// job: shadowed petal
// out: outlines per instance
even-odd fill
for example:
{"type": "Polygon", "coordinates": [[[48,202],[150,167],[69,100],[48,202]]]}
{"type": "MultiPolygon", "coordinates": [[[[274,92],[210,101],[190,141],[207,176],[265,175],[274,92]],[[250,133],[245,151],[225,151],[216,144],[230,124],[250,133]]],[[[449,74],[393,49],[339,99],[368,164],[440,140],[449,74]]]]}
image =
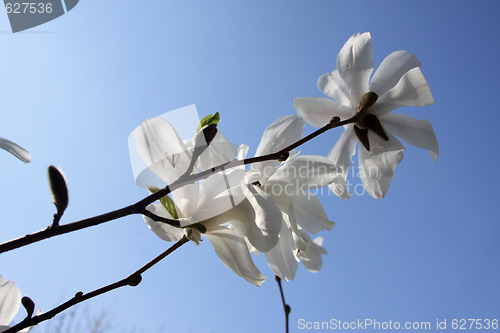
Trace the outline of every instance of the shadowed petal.
{"type": "Polygon", "coordinates": [[[439,154],[439,145],[436,138],[433,127],[429,121],[417,119],[404,115],[391,113],[380,117],[380,119],[388,130],[408,143],[414,146],[428,150],[432,158],[437,161],[439,154]]]}
{"type": "Polygon", "coordinates": [[[413,68],[404,75],[401,79],[391,90],[379,97],[375,105],[371,108],[369,112],[376,115],[381,115],[386,114],[395,109],[402,106],[426,106],[434,103],[434,100],[427,82],[419,68],[413,68]]]}
{"type": "Polygon", "coordinates": [[[343,120],[347,119],[353,116],[355,112],[352,108],[341,104],[328,98],[301,97],[294,99],[294,107],[297,113],[310,125],[314,127],[321,127],[329,123],[334,116],[338,116],[343,120]]]}
{"type": "Polygon", "coordinates": [[[327,157],[338,168],[340,173],[329,186],[331,191],[342,199],[349,199],[351,193],[347,190],[346,183],[347,176],[351,165],[351,161],[356,149],[356,144],[358,141],[354,134],[353,125],[351,124],[346,126],[344,132],[341,136],[338,141],[330,152],[327,157]]]}
{"type": "MultiPolygon", "coordinates": [[[[168,241],[177,241],[181,239],[184,235],[184,229],[174,227],[166,223],[160,222],[155,221],[148,217],[143,215],[144,220],[148,226],[157,236],[163,240],[168,241]]],[[[150,204],[145,208],[156,215],[169,219],[173,219],[165,208],[160,204],[150,204]]]]}
{"type": "Polygon", "coordinates": [[[284,221],[282,221],[281,231],[279,235],[279,240],[277,245],[269,251],[265,253],[265,256],[269,266],[274,274],[278,276],[285,281],[293,280],[294,277],[298,268],[298,264],[293,252],[292,244],[293,246],[292,232],[284,221]]]}
{"type": "MultiPolygon", "coordinates": [[[[305,126],[304,120],[297,116],[293,115],[290,115],[279,118],[266,128],[256,151],[256,156],[260,156],[276,152],[286,147],[302,138],[304,126],[305,126]]],[[[279,166],[281,162],[274,160],[252,164],[251,170],[261,172],[261,180],[266,180],[279,166]]]]}
{"type": "Polygon", "coordinates": [[[13,142],[4,138],[0,138],[0,149],[6,150],[7,151],[25,163],[27,163],[31,161],[31,156],[30,152],[13,142]]]}
{"type": "Polygon", "coordinates": [[[325,229],[330,230],[335,226],[334,222],[329,220],[318,197],[314,194],[309,192],[304,193],[292,196],[292,201],[290,219],[295,219],[296,224],[309,233],[315,234],[325,229]]]}
{"type": "Polygon", "coordinates": [[[354,109],[357,106],[352,103],[350,97],[350,93],[349,89],[342,80],[338,72],[338,70],[334,70],[332,73],[328,73],[322,76],[318,80],[318,88],[325,94],[339,103],[354,109]]]}
{"type": "Polygon", "coordinates": [[[321,254],[326,255],[327,251],[322,247],[323,239],[322,237],[316,237],[313,242],[307,233],[302,233],[302,237],[307,246],[305,250],[299,252],[299,257],[303,265],[308,271],[313,272],[319,272],[322,266],[322,259],[321,254]]]}
{"type": "Polygon", "coordinates": [[[386,141],[369,131],[370,151],[368,151],[360,144],[358,156],[359,154],[360,177],[367,192],[372,196],[377,199],[383,198],[386,194],[392,181],[397,165],[402,161],[405,148],[397,138],[388,132],[389,141],[386,141]]]}
{"type": "Polygon", "coordinates": [[[258,269],[255,265],[252,259],[245,241],[234,233],[234,231],[227,229],[222,229],[220,230],[207,232],[204,235],[211,243],[217,255],[224,265],[243,278],[254,285],[259,286],[265,281],[265,277],[258,269]]]}
{"type": "Polygon", "coordinates": [[[328,185],[333,182],[339,172],[336,166],[327,157],[312,155],[303,155],[289,158],[269,179],[265,186],[270,187],[272,192],[272,187],[276,186],[280,187],[280,191],[292,196],[299,192],[305,191],[328,185]]]}
{"type": "Polygon", "coordinates": [[[137,152],[143,161],[151,170],[168,184],[176,180],[185,173],[191,161],[191,157],[187,150],[187,148],[171,124],[160,118],[150,118],[142,123],[134,132],[137,152]]]}

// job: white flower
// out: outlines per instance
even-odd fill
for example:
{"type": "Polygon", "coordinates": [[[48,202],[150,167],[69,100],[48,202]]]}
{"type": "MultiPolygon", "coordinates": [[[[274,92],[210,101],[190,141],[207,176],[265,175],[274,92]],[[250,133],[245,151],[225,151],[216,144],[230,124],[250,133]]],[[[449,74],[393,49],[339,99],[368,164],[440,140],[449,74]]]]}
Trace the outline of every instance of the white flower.
{"type": "MultiPolygon", "coordinates": [[[[155,221],[147,216],[143,217],[151,230],[165,241],[178,241],[186,233],[191,240],[198,242],[202,235],[210,241],[222,262],[237,274],[253,284],[260,286],[265,279],[252,260],[247,243],[262,252],[268,251],[275,246],[278,240],[280,212],[268,195],[252,185],[244,184],[246,170],[239,168],[213,174],[202,182],[185,183],[181,188],[172,192],[176,207],[177,218],[184,229],[175,228],[165,223],[155,221]],[[205,230],[200,234],[200,228],[205,230]]],[[[144,122],[135,132],[137,150],[142,159],[155,174],[169,184],[180,180],[194,163],[192,153],[178,135],[174,128],[165,119],[153,118],[144,122]]],[[[236,159],[235,151],[228,149],[227,141],[219,132],[206,151],[199,156],[196,162],[197,166],[210,166],[236,159]]],[[[154,204],[146,208],[153,213],[164,218],[174,219],[162,205],[154,204]]],[[[199,141],[199,133],[191,143],[199,141]]]]}
{"type": "Polygon", "coordinates": [[[25,163],[27,163],[31,161],[31,156],[29,152],[25,149],[13,142],[4,138],[0,138],[0,149],[6,150],[7,151],[25,163]]]}
{"type": "MultiPolygon", "coordinates": [[[[313,267],[316,272],[321,266],[321,256],[316,256],[312,253],[318,253],[327,254],[324,249],[317,251],[318,245],[311,243],[309,235],[305,232],[316,233],[324,229],[331,230],[335,223],[329,220],[317,196],[308,191],[331,184],[337,174],[337,169],[327,158],[319,156],[299,156],[292,152],[290,157],[283,163],[275,160],[256,163],[251,166],[252,175],[250,179],[258,181],[260,188],[270,196],[281,211],[281,227],[278,244],[265,254],[268,263],[273,272],[283,280],[288,281],[293,279],[298,268],[297,261],[304,257],[303,265],[308,269],[313,267]],[[303,256],[307,251],[308,257],[303,256]]],[[[265,130],[257,150],[256,157],[276,152],[299,140],[302,136],[304,121],[296,116],[286,116],[278,119],[265,130]]]]}
{"type": "Polygon", "coordinates": [[[353,35],[340,50],[337,60],[337,69],[319,78],[317,87],[330,98],[297,98],[294,102],[295,110],[309,124],[316,127],[325,126],[335,115],[344,120],[358,115],[357,123],[345,125],[345,131],[327,157],[342,170],[342,174],[336,178],[330,189],[341,198],[346,199],[351,195],[346,188],[346,179],[356,147],[357,140],[361,142],[358,155],[361,179],[368,193],[378,199],[385,196],[393,178],[395,169],[402,159],[404,147],[394,134],[412,145],[429,150],[431,156],[436,162],[439,152],[439,148],[431,122],[389,112],[402,106],[423,106],[432,104],[434,101],[427,83],[419,68],[421,63],[414,55],[406,51],[396,51],[385,58],[370,81],[374,65],[370,33],[353,35]]]}

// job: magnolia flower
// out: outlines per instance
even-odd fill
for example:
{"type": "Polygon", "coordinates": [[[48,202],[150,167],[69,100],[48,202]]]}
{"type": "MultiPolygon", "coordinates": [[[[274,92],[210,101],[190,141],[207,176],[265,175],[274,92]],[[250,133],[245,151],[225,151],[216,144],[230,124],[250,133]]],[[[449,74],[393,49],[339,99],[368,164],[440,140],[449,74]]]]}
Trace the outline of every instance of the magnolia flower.
{"type": "Polygon", "coordinates": [[[360,176],[366,190],[374,197],[378,199],[385,196],[393,178],[396,166],[402,161],[404,147],[394,134],[411,145],[429,150],[431,156],[436,162],[439,152],[439,148],[431,122],[389,112],[402,106],[425,106],[434,103],[429,87],[419,67],[421,63],[414,55],[406,51],[396,51],[385,58],[371,79],[374,64],[370,33],[353,35],[341,49],[337,59],[337,69],[320,77],[318,81],[318,88],[330,98],[297,98],[294,102],[295,110],[311,126],[320,127],[328,123],[335,115],[344,120],[357,115],[356,123],[346,125],[344,133],[327,157],[343,171],[330,186],[331,190],[341,198],[346,199],[351,195],[346,188],[346,179],[356,147],[356,143],[360,141],[358,157],[360,169],[360,176]]]}
{"type": "MultiPolygon", "coordinates": [[[[283,280],[288,281],[294,279],[298,266],[297,261],[301,260],[307,270],[318,271],[322,263],[321,254],[326,254],[326,250],[311,241],[309,235],[305,232],[316,233],[324,229],[331,230],[335,223],[329,220],[317,196],[308,191],[325,186],[332,182],[337,174],[337,169],[327,158],[319,156],[298,156],[293,151],[291,155],[284,163],[274,160],[252,164],[250,182],[257,181],[261,189],[271,197],[281,212],[281,226],[278,244],[265,254],[268,263],[273,272],[283,280]]],[[[278,151],[298,140],[302,137],[304,121],[296,116],[286,116],[277,120],[266,129],[256,152],[257,157],[278,151]]]]}
{"type": "Polygon", "coordinates": [[[13,142],[4,138],[0,138],[0,149],[6,150],[7,151],[25,163],[27,163],[31,161],[31,156],[29,152],[25,149],[13,142]]]}
{"type": "MultiPolygon", "coordinates": [[[[244,184],[245,170],[240,168],[213,174],[202,182],[185,183],[181,188],[172,192],[175,203],[171,202],[169,212],[164,205],[152,204],[146,208],[151,212],[160,217],[179,221],[183,228],[177,228],[165,223],[156,221],[150,217],[144,216],[145,221],[153,232],[162,239],[168,241],[177,241],[187,234],[188,238],[198,243],[202,235],[209,240],[222,262],[229,268],[252,284],[259,286],[264,282],[265,278],[255,265],[251,257],[247,244],[265,253],[275,246],[278,240],[280,212],[268,195],[253,185],[244,184]]],[[[182,177],[190,174],[190,168],[194,165],[209,165],[214,162],[235,159],[236,154],[225,149],[218,149],[219,144],[227,148],[227,141],[223,136],[215,137],[209,146],[212,150],[193,156],[199,141],[200,131],[189,144],[195,143],[193,150],[189,150],[185,143],[181,140],[174,128],[165,120],[158,118],[153,118],[144,122],[135,132],[136,145],[139,155],[152,171],[167,183],[182,181],[182,177]]]]}

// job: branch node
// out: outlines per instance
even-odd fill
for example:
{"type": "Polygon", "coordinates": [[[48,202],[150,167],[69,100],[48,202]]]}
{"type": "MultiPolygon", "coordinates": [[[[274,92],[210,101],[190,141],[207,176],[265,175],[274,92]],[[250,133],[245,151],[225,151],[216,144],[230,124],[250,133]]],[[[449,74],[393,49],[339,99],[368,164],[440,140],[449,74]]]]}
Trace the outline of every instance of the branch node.
{"type": "Polygon", "coordinates": [[[138,275],[133,275],[129,277],[128,285],[131,286],[136,286],[140,284],[142,280],[142,276],[140,274],[138,275]]]}
{"type": "Polygon", "coordinates": [[[279,162],[283,162],[287,160],[290,154],[288,153],[290,152],[285,152],[281,154],[277,157],[277,159],[279,162]]]}
{"type": "Polygon", "coordinates": [[[338,124],[341,120],[340,117],[336,116],[335,116],[333,117],[332,117],[329,124],[332,126],[334,126],[338,124]]]}

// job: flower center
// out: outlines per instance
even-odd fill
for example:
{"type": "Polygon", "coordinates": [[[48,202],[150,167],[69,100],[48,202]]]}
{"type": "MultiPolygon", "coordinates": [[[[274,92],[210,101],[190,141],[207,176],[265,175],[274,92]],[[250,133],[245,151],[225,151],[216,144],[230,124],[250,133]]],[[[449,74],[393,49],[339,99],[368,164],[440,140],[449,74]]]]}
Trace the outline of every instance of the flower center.
{"type": "Polygon", "coordinates": [[[378,98],[377,94],[373,92],[369,92],[362,96],[359,103],[357,111],[358,119],[354,126],[354,131],[359,140],[368,152],[370,149],[370,144],[368,138],[368,130],[370,130],[386,141],[390,140],[389,139],[382,126],[377,116],[373,114],[368,114],[369,108],[374,105],[378,98]]]}

